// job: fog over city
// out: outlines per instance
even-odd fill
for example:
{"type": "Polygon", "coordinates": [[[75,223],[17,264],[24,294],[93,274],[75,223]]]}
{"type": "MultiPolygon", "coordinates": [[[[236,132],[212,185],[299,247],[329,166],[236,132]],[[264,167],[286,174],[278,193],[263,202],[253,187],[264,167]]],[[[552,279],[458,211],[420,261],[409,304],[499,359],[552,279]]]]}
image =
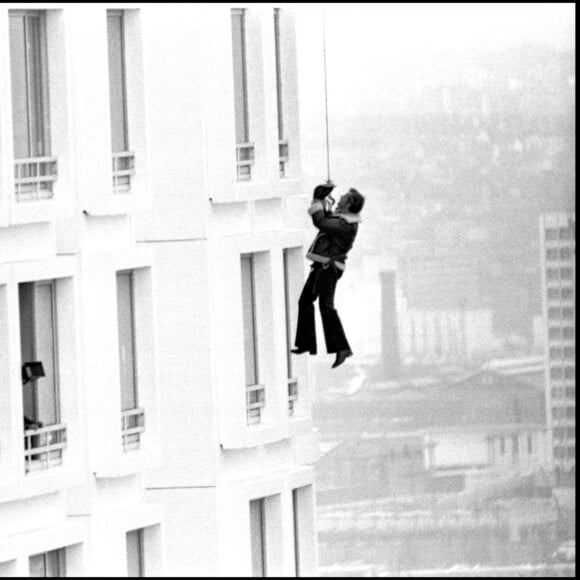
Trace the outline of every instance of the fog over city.
{"type": "Polygon", "coordinates": [[[572,315],[575,303],[575,175],[575,5],[568,4],[331,4],[297,5],[297,38],[304,189],[326,181],[328,165],[339,196],[353,186],[367,196],[360,233],[335,298],[356,355],[339,370],[330,372],[324,356],[314,361],[316,419],[322,456],[317,468],[320,573],[327,576],[398,575],[500,575],[571,575],[575,532],[575,330],[572,315]],[[561,288],[561,321],[554,323],[549,261],[556,255],[563,281],[571,271],[571,287],[561,288]],[[549,245],[555,230],[560,253],[549,245]],[[326,149],[326,105],[330,146],[326,149]],[[325,104],[325,49],[327,85],[325,104]]]}

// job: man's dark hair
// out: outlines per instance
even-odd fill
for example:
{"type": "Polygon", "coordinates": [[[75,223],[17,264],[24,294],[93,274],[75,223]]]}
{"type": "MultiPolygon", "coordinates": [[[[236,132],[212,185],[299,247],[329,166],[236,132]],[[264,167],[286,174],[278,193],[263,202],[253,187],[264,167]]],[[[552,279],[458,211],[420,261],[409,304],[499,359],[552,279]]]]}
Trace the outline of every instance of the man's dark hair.
{"type": "Polygon", "coordinates": [[[365,200],[364,196],[357,190],[353,188],[350,188],[348,193],[349,197],[349,210],[351,213],[358,214],[362,210],[364,206],[365,200]]]}

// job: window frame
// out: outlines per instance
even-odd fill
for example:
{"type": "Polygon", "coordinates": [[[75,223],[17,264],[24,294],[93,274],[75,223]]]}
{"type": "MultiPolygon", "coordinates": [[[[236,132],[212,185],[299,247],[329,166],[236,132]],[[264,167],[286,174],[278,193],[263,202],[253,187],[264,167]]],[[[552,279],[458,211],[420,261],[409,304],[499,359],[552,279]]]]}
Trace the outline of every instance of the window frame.
{"type": "Polygon", "coordinates": [[[249,501],[250,521],[250,544],[252,568],[252,577],[266,577],[268,573],[267,548],[266,510],[266,498],[257,498],[249,501]],[[254,534],[256,530],[259,534],[259,546],[256,546],[256,538],[254,534]],[[254,518],[257,512],[260,521],[255,522],[254,518]],[[256,512],[251,508],[257,506],[256,512]],[[259,566],[256,565],[259,558],[259,566]]]}
{"type": "Polygon", "coordinates": [[[39,577],[66,577],[66,548],[57,548],[57,549],[39,553],[30,555],[29,558],[29,574],[31,574],[31,568],[33,558],[42,558],[42,565],[44,574],[39,577]],[[52,564],[56,566],[55,574],[48,574],[48,564],[49,566],[48,557],[55,556],[55,560],[52,564]]]}

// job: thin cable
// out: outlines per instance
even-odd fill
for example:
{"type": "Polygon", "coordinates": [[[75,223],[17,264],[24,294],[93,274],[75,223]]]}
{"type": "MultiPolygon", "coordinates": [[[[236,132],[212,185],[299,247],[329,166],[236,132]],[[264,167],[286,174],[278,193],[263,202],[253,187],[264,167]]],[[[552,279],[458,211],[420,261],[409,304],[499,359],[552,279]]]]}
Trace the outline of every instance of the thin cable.
{"type": "Polygon", "coordinates": [[[327,165],[327,183],[331,183],[330,174],[330,160],[329,137],[328,105],[327,71],[326,46],[326,36],[325,17],[324,4],[322,4],[322,13],[323,35],[323,52],[324,74],[325,102],[325,112],[326,134],[326,143],[327,165]]]}

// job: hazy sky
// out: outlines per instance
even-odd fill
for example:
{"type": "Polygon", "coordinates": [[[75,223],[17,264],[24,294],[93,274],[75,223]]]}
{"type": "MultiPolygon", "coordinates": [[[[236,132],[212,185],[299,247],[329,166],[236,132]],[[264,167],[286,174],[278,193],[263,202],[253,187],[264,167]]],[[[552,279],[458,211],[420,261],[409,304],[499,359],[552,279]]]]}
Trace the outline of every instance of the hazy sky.
{"type": "MultiPolygon", "coordinates": [[[[358,3],[290,4],[296,10],[301,121],[305,139],[309,134],[324,135],[324,74],[322,13],[325,21],[328,98],[331,140],[347,138],[336,134],[339,117],[345,108],[365,108],[380,100],[379,93],[389,91],[392,71],[404,74],[412,71],[418,61],[426,57],[440,55],[439,65],[445,66],[445,53],[460,57],[472,49],[482,50],[504,48],[525,41],[532,41],[564,49],[575,48],[575,4],[571,3],[470,3],[456,4],[358,3]]],[[[324,169],[326,161],[309,159],[306,169],[314,163],[324,169]]]]}

